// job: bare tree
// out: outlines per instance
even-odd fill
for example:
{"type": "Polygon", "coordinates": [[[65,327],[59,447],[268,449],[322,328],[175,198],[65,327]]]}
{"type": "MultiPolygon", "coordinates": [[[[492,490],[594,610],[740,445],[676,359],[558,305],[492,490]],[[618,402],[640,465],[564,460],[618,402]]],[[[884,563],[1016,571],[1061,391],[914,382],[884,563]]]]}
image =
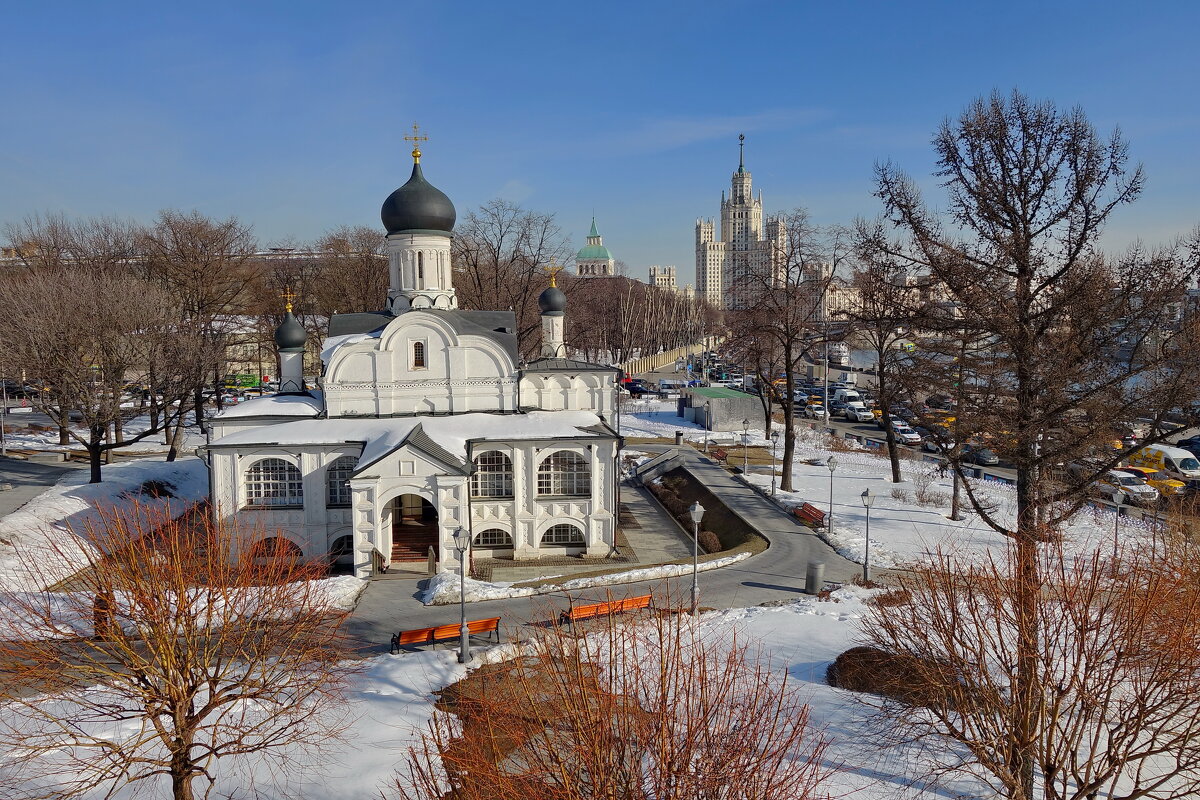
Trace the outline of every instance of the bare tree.
{"type": "Polygon", "coordinates": [[[552,215],[529,211],[507,201],[497,199],[469,213],[457,226],[452,246],[452,262],[455,274],[455,286],[461,308],[474,310],[511,309],[516,316],[520,352],[527,357],[535,356],[539,349],[540,318],[536,303],[537,297],[547,285],[545,269],[553,261],[567,267],[573,257],[573,250],[552,215]]]}
{"type": "Polygon", "coordinates": [[[345,617],[316,580],[324,565],[301,562],[297,551],[280,538],[226,528],[201,511],[176,519],[137,510],[132,513],[103,512],[96,524],[52,545],[61,560],[35,566],[50,581],[70,578],[69,592],[11,595],[0,641],[1,696],[0,737],[7,759],[1,768],[7,796],[50,798],[72,797],[95,790],[112,792],[125,785],[160,785],[176,800],[206,796],[216,782],[215,762],[251,758],[283,770],[299,766],[300,754],[335,740],[343,728],[339,713],[350,668],[337,664],[344,652],[339,622],[345,617]],[[90,635],[64,641],[63,628],[81,630],[90,635]]]}
{"type": "Polygon", "coordinates": [[[809,724],[808,709],[796,689],[786,685],[786,676],[742,641],[702,634],[685,614],[664,614],[641,624],[609,617],[604,628],[581,637],[555,627],[535,633],[518,658],[475,672],[468,681],[446,690],[420,745],[410,751],[406,770],[396,781],[397,796],[433,800],[449,796],[462,800],[603,800],[689,800],[720,797],[732,800],[803,800],[825,796],[820,785],[833,771],[821,761],[828,741],[809,724]]]}
{"type": "MultiPolygon", "coordinates": [[[[187,214],[174,210],[162,210],[152,225],[145,230],[139,242],[148,279],[161,284],[182,307],[184,321],[215,341],[221,341],[220,317],[238,308],[247,284],[247,267],[256,252],[257,245],[250,228],[235,218],[213,220],[195,211],[187,214]]],[[[193,388],[193,402],[197,424],[204,430],[203,404],[206,379],[193,388]]],[[[208,370],[214,386],[219,387],[223,379],[221,360],[211,363],[208,370]]],[[[220,391],[215,396],[220,407],[220,391]]]]}
{"type": "Polygon", "coordinates": [[[902,240],[896,244],[880,233],[866,244],[881,254],[927,270],[972,329],[986,333],[991,349],[969,364],[963,401],[979,430],[993,433],[998,453],[1016,469],[1016,521],[1001,517],[965,482],[969,502],[988,526],[1013,539],[1016,549],[1018,667],[1012,687],[1011,740],[1005,769],[1017,776],[1010,796],[1026,800],[1033,795],[1036,732],[1046,711],[1038,697],[1036,677],[1042,639],[1036,601],[1041,588],[1038,543],[1056,538],[1058,527],[1083,504],[1086,485],[1128,453],[1115,453],[1073,485],[1052,484],[1048,476],[1053,465],[1079,456],[1107,436],[1114,421],[1146,417],[1159,423],[1170,413],[1192,409],[1200,377],[1195,359],[1195,328],[1175,324],[1170,310],[1194,278],[1198,264],[1182,259],[1176,247],[1151,252],[1138,246],[1119,259],[1107,258],[1098,251],[1099,234],[1115,210],[1137,198],[1143,183],[1141,169],[1127,170],[1127,146],[1118,133],[1102,142],[1081,110],[1065,112],[1015,93],[973,102],[957,120],[944,122],[933,141],[949,198],[945,220],[927,207],[914,183],[891,164],[877,167],[878,194],[902,240]]]}
{"type": "Polygon", "coordinates": [[[377,311],[385,306],[389,284],[388,264],[384,249],[385,235],[377,229],[365,226],[342,226],[326,233],[312,245],[312,249],[317,258],[319,279],[315,284],[315,304],[319,313],[327,317],[337,313],[377,311]]]}
{"type": "Polygon", "coordinates": [[[855,272],[851,281],[855,297],[852,307],[837,315],[848,321],[855,336],[871,350],[875,364],[876,387],[891,468],[893,483],[901,482],[899,446],[893,425],[892,410],[899,393],[900,374],[907,361],[902,345],[914,336],[913,326],[921,311],[919,293],[909,281],[909,273],[892,262],[868,259],[863,267],[855,272]]]}
{"type": "Polygon", "coordinates": [[[1194,544],[1179,540],[1146,547],[1117,540],[1114,560],[1105,545],[1089,555],[1068,555],[1059,544],[1045,547],[1034,607],[1041,637],[1033,674],[1025,674],[1019,645],[1026,592],[1016,554],[982,565],[943,555],[899,577],[908,602],[881,605],[865,623],[866,642],[891,654],[902,670],[876,672],[888,697],[879,706],[902,739],[947,736],[957,742],[965,762],[944,761],[941,770],[983,768],[1001,797],[1028,797],[1029,779],[1019,754],[1027,751],[1033,762],[1034,792],[1047,800],[1086,800],[1096,797],[1163,800],[1193,797],[1200,791],[1200,583],[1194,544]],[[1031,729],[1014,723],[1027,713],[1017,687],[1028,682],[1036,707],[1031,729]]]}
{"type": "Polygon", "coordinates": [[[781,490],[790,491],[792,487],[792,466],[795,449],[795,414],[793,401],[797,375],[803,360],[822,339],[825,316],[825,297],[839,266],[848,256],[848,239],[841,229],[824,230],[812,224],[806,211],[798,209],[777,219],[783,233],[773,250],[770,264],[759,270],[747,270],[729,290],[742,307],[727,314],[734,341],[744,337],[755,341],[758,348],[776,353],[784,378],[783,386],[784,448],[781,464],[781,490]]]}
{"type": "Polygon", "coordinates": [[[179,328],[176,308],[163,290],[130,272],[108,274],[81,267],[69,267],[60,269],[39,269],[0,280],[0,305],[8,312],[0,318],[0,342],[4,343],[6,360],[38,389],[30,401],[84,447],[90,456],[92,482],[100,482],[104,454],[114,449],[131,445],[176,423],[183,413],[182,401],[191,388],[180,381],[195,372],[198,355],[184,343],[192,334],[179,328]],[[149,390],[162,399],[161,413],[139,432],[124,431],[125,423],[147,412],[133,397],[149,390]],[[71,286],[73,302],[62,303],[63,286],[71,286]]]}

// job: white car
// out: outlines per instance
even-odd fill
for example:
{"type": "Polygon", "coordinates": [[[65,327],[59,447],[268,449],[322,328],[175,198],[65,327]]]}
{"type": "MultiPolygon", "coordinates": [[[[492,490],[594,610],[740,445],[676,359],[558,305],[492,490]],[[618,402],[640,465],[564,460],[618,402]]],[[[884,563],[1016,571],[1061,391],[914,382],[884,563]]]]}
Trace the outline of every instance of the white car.
{"type": "Polygon", "coordinates": [[[1125,501],[1135,505],[1153,507],[1159,499],[1159,491],[1148,484],[1139,476],[1114,470],[1110,470],[1098,481],[1093,486],[1096,493],[1103,497],[1114,501],[1118,492],[1124,493],[1125,501]]]}
{"type": "Polygon", "coordinates": [[[920,445],[922,442],[920,435],[905,423],[893,422],[893,430],[897,439],[906,445],[920,445]]]}
{"type": "Polygon", "coordinates": [[[849,402],[843,410],[843,415],[846,420],[853,422],[870,422],[874,421],[874,416],[870,410],[861,402],[849,402]]]}

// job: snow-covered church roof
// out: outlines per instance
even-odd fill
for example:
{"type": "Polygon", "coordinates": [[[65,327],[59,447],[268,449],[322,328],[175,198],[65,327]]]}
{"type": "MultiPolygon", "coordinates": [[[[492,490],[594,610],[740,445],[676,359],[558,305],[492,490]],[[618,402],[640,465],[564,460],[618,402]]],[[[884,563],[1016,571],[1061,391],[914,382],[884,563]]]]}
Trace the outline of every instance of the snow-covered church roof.
{"type": "Polygon", "coordinates": [[[584,411],[534,411],[522,414],[470,413],[453,415],[382,418],[345,418],[297,420],[235,432],[212,443],[212,447],[260,445],[337,445],[351,442],[364,444],[357,468],[367,466],[403,445],[418,427],[417,443],[419,448],[424,437],[462,465],[468,461],[468,441],[547,440],[589,438],[612,438],[616,435],[595,413],[584,411]]]}

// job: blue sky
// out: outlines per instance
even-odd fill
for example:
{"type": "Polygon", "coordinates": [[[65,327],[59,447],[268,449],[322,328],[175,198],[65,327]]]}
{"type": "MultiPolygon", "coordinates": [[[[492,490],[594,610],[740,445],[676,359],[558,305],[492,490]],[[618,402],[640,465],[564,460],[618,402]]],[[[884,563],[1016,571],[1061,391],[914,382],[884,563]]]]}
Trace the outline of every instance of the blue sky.
{"type": "Polygon", "coordinates": [[[461,215],[497,195],[552,214],[581,247],[594,209],[606,243],[642,279],[649,264],[675,264],[691,280],[694,220],[717,215],[719,198],[737,164],[737,134],[747,136],[746,161],[771,213],[804,205],[819,222],[835,223],[878,212],[870,186],[873,163],[890,158],[931,186],[930,134],[941,120],[996,87],[1083,108],[1102,132],[1120,125],[1150,180],[1141,202],[1119,214],[1109,242],[1163,241],[1200,223],[1200,118],[1196,37],[1200,4],[1184,2],[800,2],[424,2],[66,3],[3,0],[4,43],[0,50],[0,223],[47,211],[150,219],[160,207],[195,209],[214,216],[236,215],[252,224],[263,243],[311,240],[336,224],[378,224],[378,206],[411,170],[404,136],[416,120],[432,139],[424,146],[426,176],[451,196],[461,215]]]}

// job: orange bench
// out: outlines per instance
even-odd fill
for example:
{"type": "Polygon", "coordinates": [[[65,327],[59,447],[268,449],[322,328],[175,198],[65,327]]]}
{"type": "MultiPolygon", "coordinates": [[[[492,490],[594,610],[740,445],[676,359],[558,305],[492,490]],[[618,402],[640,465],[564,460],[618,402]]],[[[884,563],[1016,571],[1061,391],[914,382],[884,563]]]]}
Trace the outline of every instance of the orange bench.
{"type": "MultiPolygon", "coordinates": [[[[398,654],[402,645],[427,644],[439,641],[458,638],[460,634],[460,624],[456,623],[439,626],[401,631],[391,637],[390,653],[398,654]]],[[[500,639],[499,626],[501,617],[497,617],[471,621],[467,623],[469,634],[495,633],[497,643],[500,639]]]]}
{"type": "Polygon", "coordinates": [[[728,459],[728,454],[725,450],[718,448],[711,450],[712,457],[719,463],[726,463],[728,459]]]}
{"type": "Polygon", "coordinates": [[[589,618],[632,610],[650,608],[652,595],[637,596],[615,601],[611,601],[573,607],[561,613],[559,622],[568,622],[572,623],[589,618]]]}
{"type": "Polygon", "coordinates": [[[825,512],[806,502],[793,510],[793,514],[803,523],[808,526],[819,528],[825,526],[825,512]]]}

